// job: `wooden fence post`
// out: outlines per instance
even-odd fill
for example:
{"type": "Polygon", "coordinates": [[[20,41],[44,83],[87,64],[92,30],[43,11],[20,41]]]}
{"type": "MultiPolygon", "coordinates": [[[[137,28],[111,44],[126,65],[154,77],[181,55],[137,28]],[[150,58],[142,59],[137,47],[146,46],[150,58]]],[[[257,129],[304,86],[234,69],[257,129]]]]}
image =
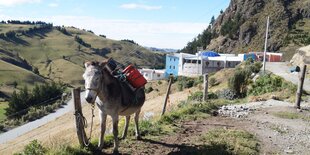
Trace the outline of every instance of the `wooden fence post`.
{"type": "Polygon", "coordinates": [[[166,97],[165,98],[163,107],[162,112],[161,116],[162,114],[163,116],[166,110],[166,106],[170,91],[172,83],[173,77],[173,76],[168,77],[170,78],[169,81],[168,88],[166,93],[166,97]]]}
{"type": "Polygon", "coordinates": [[[299,79],[300,77],[299,81],[296,95],[296,99],[295,108],[300,109],[300,105],[302,93],[304,80],[305,79],[306,67],[308,66],[304,65],[302,71],[300,75],[299,73],[299,79]]]}
{"type": "Polygon", "coordinates": [[[81,146],[85,146],[84,141],[85,139],[87,139],[84,129],[83,123],[80,121],[83,121],[82,108],[81,108],[80,91],[80,87],[72,89],[72,96],[74,104],[74,109],[75,109],[74,113],[76,122],[76,127],[77,135],[79,142],[81,146]],[[84,140],[83,139],[84,137],[84,140]]]}
{"type": "Polygon", "coordinates": [[[203,101],[207,101],[208,97],[208,73],[204,74],[204,88],[203,97],[203,101]]]}

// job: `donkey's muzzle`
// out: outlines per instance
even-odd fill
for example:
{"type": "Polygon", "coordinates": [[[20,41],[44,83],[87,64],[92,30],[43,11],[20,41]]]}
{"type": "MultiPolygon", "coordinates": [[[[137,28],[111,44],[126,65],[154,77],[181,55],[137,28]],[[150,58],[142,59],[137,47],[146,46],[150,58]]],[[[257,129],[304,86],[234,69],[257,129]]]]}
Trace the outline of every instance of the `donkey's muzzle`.
{"type": "Polygon", "coordinates": [[[85,98],[88,103],[91,103],[93,100],[94,99],[90,96],[89,96],[85,98]]]}

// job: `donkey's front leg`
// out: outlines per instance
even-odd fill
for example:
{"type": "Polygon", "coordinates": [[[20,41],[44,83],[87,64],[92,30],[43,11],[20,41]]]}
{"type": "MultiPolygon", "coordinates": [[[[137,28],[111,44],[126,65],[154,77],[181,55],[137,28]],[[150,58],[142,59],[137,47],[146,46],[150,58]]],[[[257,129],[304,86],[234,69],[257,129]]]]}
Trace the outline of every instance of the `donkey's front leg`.
{"type": "Polygon", "coordinates": [[[122,139],[125,139],[127,135],[128,128],[130,119],[130,115],[128,116],[124,116],[126,117],[125,122],[125,127],[123,132],[122,139]]]}
{"type": "Polygon", "coordinates": [[[141,137],[139,129],[139,116],[141,109],[140,109],[135,113],[134,122],[135,120],[135,125],[136,139],[139,140],[141,139],[141,137]]]}
{"type": "Polygon", "coordinates": [[[106,114],[100,110],[99,109],[100,123],[101,130],[100,134],[98,147],[101,151],[102,150],[104,145],[104,136],[106,128],[106,122],[107,114],[106,114]]]}
{"type": "Polygon", "coordinates": [[[119,118],[117,114],[116,116],[112,116],[113,127],[114,143],[113,153],[116,154],[118,154],[118,148],[119,144],[118,137],[118,122],[119,118]]]}

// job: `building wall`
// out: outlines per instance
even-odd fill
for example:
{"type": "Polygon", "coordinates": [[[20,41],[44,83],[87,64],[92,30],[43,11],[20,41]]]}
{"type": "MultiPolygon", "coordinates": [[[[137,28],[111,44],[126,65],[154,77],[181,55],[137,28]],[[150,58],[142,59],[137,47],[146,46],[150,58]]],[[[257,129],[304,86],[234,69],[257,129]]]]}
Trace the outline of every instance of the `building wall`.
{"type": "Polygon", "coordinates": [[[178,72],[179,68],[178,66],[179,62],[179,58],[175,56],[170,55],[166,55],[166,75],[164,76],[168,77],[171,74],[175,76],[178,76],[178,72]]]}
{"type": "Polygon", "coordinates": [[[218,71],[224,68],[235,68],[239,63],[240,65],[240,61],[226,61],[226,63],[225,65],[225,61],[204,60],[203,60],[202,63],[203,64],[191,63],[184,63],[183,67],[183,71],[181,73],[179,70],[179,75],[186,76],[194,76],[201,75],[206,73],[210,73],[218,71]],[[226,67],[224,66],[226,65],[226,67]]]}
{"type": "Polygon", "coordinates": [[[141,73],[147,81],[158,80],[165,79],[165,74],[163,72],[159,72],[155,70],[153,71],[148,71],[150,70],[144,71],[143,70],[139,72],[141,72],[141,73]]]}

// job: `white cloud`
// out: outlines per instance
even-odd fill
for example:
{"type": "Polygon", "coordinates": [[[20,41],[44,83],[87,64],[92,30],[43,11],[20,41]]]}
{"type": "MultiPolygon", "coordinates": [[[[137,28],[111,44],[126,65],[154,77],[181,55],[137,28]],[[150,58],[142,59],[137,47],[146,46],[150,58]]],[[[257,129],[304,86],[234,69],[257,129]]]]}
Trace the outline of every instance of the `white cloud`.
{"type": "Polygon", "coordinates": [[[127,4],[123,4],[119,7],[125,9],[136,9],[151,10],[157,10],[162,9],[162,6],[154,6],[139,4],[133,3],[129,3],[127,4]]]}
{"type": "Polygon", "coordinates": [[[182,48],[190,41],[207,27],[207,23],[200,23],[178,22],[148,22],[144,21],[124,20],[107,20],[90,17],[66,16],[55,16],[57,17],[48,18],[43,21],[48,21],[52,22],[57,25],[73,26],[90,30],[94,31],[97,34],[103,34],[110,38],[119,40],[122,39],[131,39],[144,46],[151,46],[163,48],[182,48]]]}
{"type": "Polygon", "coordinates": [[[0,0],[0,6],[11,6],[23,4],[28,3],[37,3],[41,1],[42,0],[0,0]]]}
{"type": "MultiPolygon", "coordinates": [[[[97,34],[102,34],[107,36],[107,38],[119,40],[124,39],[129,39],[133,40],[143,46],[157,47],[162,48],[174,48],[178,49],[182,48],[190,41],[200,33],[207,27],[207,23],[201,23],[179,22],[152,22],[129,20],[108,20],[85,16],[52,16],[54,17],[38,18],[30,18],[30,19],[26,17],[22,18],[18,18],[18,20],[22,20],[41,21],[50,22],[56,25],[72,26],[83,29],[91,30],[97,34]]],[[[1,18],[7,20],[12,18],[5,17],[1,18]]]]}
{"type": "Polygon", "coordinates": [[[51,3],[47,5],[50,7],[58,7],[60,5],[56,3],[51,3]]]}

